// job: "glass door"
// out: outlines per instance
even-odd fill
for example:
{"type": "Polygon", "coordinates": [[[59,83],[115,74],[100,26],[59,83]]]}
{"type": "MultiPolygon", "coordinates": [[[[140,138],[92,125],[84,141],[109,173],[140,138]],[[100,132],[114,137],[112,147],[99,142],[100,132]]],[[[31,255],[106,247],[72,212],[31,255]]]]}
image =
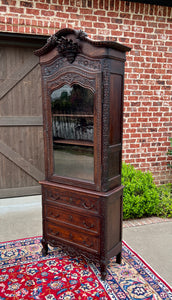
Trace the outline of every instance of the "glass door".
{"type": "Polygon", "coordinates": [[[72,86],[66,84],[61,87],[53,91],[51,95],[52,128],[53,136],[53,150],[54,170],[54,174],[60,176],[74,178],[83,180],[94,181],[94,93],[89,89],[81,86],[77,84],[73,84],[72,86]]]}

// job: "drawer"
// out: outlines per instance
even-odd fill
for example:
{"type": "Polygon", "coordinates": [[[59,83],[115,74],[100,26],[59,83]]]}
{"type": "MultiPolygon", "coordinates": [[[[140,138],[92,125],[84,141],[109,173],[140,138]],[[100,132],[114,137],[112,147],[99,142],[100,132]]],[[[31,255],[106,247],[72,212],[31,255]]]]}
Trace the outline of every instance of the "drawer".
{"type": "Polygon", "coordinates": [[[93,232],[98,233],[100,232],[100,219],[97,217],[92,216],[88,216],[82,215],[72,211],[73,210],[63,210],[63,209],[51,206],[46,206],[45,213],[47,218],[50,218],[59,222],[64,222],[72,225],[77,226],[82,228],[93,232]]]}
{"type": "Polygon", "coordinates": [[[72,243],[76,245],[76,244],[85,248],[93,250],[96,250],[96,252],[100,250],[100,246],[99,238],[93,235],[86,234],[80,231],[74,230],[70,229],[72,228],[64,227],[48,222],[47,223],[47,232],[48,236],[50,236],[55,239],[56,242],[57,238],[60,242],[60,240],[65,241],[72,243]]]}
{"type": "Polygon", "coordinates": [[[59,189],[52,189],[46,188],[45,193],[45,199],[51,201],[57,202],[63,204],[72,206],[96,213],[99,213],[100,211],[100,202],[98,197],[92,197],[92,196],[81,193],[76,193],[63,190],[59,189]]]}

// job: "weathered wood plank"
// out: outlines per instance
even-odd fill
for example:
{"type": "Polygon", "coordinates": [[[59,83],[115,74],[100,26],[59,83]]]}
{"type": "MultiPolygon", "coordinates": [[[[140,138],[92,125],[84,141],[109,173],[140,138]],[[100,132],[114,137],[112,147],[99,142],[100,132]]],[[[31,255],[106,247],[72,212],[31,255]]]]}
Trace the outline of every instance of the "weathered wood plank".
{"type": "Polygon", "coordinates": [[[8,77],[7,79],[3,81],[0,85],[0,101],[18,82],[20,81],[34,68],[35,68],[38,63],[38,58],[34,55],[32,54],[28,60],[24,64],[20,64],[8,77]]]}
{"type": "Polygon", "coordinates": [[[21,155],[13,150],[7,145],[0,141],[0,152],[7,158],[23,170],[33,178],[37,180],[38,181],[43,178],[44,178],[44,174],[30,163],[24,159],[21,155]]]}
{"type": "Polygon", "coordinates": [[[5,117],[0,117],[0,126],[42,126],[43,124],[43,120],[42,116],[7,116],[5,117]]]}
{"type": "Polygon", "coordinates": [[[41,194],[41,187],[39,186],[31,186],[29,187],[23,187],[15,188],[1,189],[0,192],[0,198],[8,198],[22,196],[27,196],[34,195],[39,194],[37,195],[41,194]]]}

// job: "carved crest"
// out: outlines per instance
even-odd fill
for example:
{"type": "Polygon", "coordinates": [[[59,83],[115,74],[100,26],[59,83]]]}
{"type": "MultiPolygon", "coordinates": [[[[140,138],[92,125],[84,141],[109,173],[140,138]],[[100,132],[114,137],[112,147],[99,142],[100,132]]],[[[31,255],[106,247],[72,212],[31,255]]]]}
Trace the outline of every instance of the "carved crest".
{"type": "Polygon", "coordinates": [[[61,37],[61,38],[57,40],[57,47],[59,54],[60,54],[65,57],[66,57],[69,63],[73,63],[77,54],[80,52],[78,43],[74,43],[71,39],[69,41],[67,38],[61,37]]]}

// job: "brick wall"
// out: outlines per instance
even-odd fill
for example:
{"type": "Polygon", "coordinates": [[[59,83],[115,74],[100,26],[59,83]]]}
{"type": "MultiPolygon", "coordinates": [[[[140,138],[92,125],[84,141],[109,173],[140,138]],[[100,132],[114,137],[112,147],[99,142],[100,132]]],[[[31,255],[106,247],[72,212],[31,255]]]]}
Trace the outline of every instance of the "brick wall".
{"type": "Polygon", "coordinates": [[[127,163],[131,163],[137,168],[144,170],[149,170],[153,173],[156,183],[163,183],[172,180],[171,172],[167,167],[168,158],[166,153],[170,144],[168,139],[172,134],[172,8],[167,7],[114,0],[99,1],[97,0],[37,0],[33,1],[5,0],[0,0],[0,31],[21,33],[50,35],[62,28],[67,27],[82,29],[87,32],[90,37],[96,39],[105,39],[110,37],[110,39],[130,46],[132,50],[127,56],[125,81],[124,110],[123,158],[127,163]]]}

